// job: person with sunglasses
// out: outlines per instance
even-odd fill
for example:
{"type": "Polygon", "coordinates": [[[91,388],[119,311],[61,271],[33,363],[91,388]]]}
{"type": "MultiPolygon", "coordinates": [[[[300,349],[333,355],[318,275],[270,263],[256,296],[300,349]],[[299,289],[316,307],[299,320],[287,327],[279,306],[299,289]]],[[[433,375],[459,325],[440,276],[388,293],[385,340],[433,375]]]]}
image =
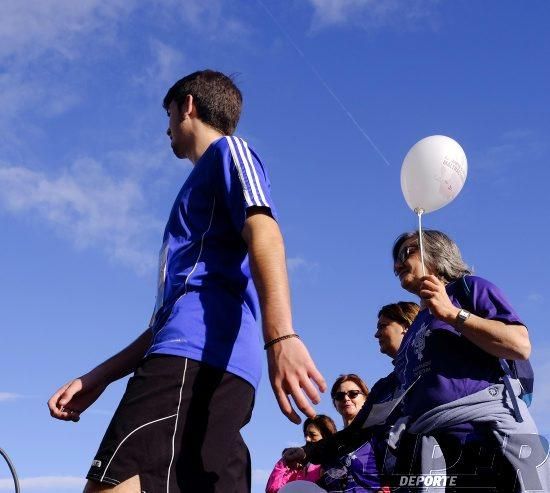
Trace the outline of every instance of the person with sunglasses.
{"type": "Polygon", "coordinates": [[[519,397],[518,380],[512,381],[503,366],[527,359],[531,351],[528,332],[520,317],[500,289],[485,279],[471,275],[472,271],[463,260],[457,244],[443,232],[427,229],[423,234],[425,274],[422,265],[418,232],[403,233],[395,241],[392,252],[395,273],[404,289],[420,297],[422,309],[405,335],[395,358],[395,371],[403,398],[398,429],[407,431],[391,439],[397,451],[396,477],[423,474],[428,469],[442,469],[448,478],[454,477],[453,484],[446,485],[447,492],[460,488],[473,488],[491,492],[516,492],[520,483],[515,472],[520,469],[524,484],[541,476],[534,463],[530,471],[525,469],[526,462],[517,462],[518,456],[512,458],[514,468],[507,453],[514,437],[529,435],[537,439],[536,427],[525,404],[519,397]],[[435,467],[425,460],[436,447],[440,450],[435,467]]]}
{"type": "MultiPolygon", "coordinates": [[[[344,421],[345,428],[328,438],[299,449],[289,449],[288,459],[298,460],[300,458],[316,463],[331,464],[347,462],[361,472],[362,478],[358,479],[357,474],[352,468],[350,478],[357,477],[352,481],[348,481],[348,477],[335,481],[328,481],[327,474],[323,479],[326,491],[366,492],[389,492],[389,488],[383,485],[389,484],[390,480],[383,476],[387,472],[391,472],[395,459],[391,453],[387,453],[386,437],[392,423],[399,416],[397,410],[374,426],[363,427],[374,405],[389,403],[388,409],[393,409],[391,402],[399,387],[399,383],[394,371],[388,375],[378,380],[373,386],[359,411],[352,420],[344,421]],[[357,455],[358,450],[363,453],[363,461],[368,465],[359,464],[348,459],[357,455]]],[[[408,300],[385,305],[379,310],[376,328],[374,336],[378,341],[381,352],[393,360],[397,354],[403,338],[419,312],[419,305],[408,300]]],[[[340,378],[333,387],[332,392],[335,404],[346,397],[359,397],[358,389],[345,391],[339,389],[340,378]]],[[[337,477],[339,469],[335,467],[331,474],[337,477]]]]}
{"type": "MultiPolygon", "coordinates": [[[[322,465],[324,473],[317,483],[328,492],[339,492],[343,491],[353,493],[380,491],[381,487],[377,461],[375,457],[372,443],[367,439],[355,445],[348,453],[339,452],[325,455],[322,465]]],[[[350,427],[368,400],[370,392],[364,381],[357,374],[344,374],[337,378],[331,389],[331,395],[335,408],[342,417],[345,431],[350,427]]]]}
{"type": "Polygon", "coordinates": [[[343,374],[338,377],[334,383],[331,390],[331,395],[335,409],[339,413],[343,420],[344,427],[348,426],[359,412],[366,400],[369,393],[369,389],[363,380],[357,374],[343,374]]]}
{"type": "MultiPolygon", "coordinates": [[[[394,465],[394,457],[386,451],[386,436],[393,420],[399,416],[395,412],[381,424],[365,430],[361,428],[374,404],[391,401],[398,389],[398,381],[393,371],[376,382],[351,420],[345,421],[345,430],[334,435],[335,440],[325,442],[325,451],[320,447],[312,455],[314,461],[325,460],[331,456],[347,454],[347,458],[359,455],[358,452],[363,454],[363,464],[355,464],[355,468],[363,477],[357,479],[358,473],[353,470],[353,458],[350,463],[352,476],[356,477],[355,481],[346,481],[345,491],[350,492],[370,491],[385,492],[390,490],[383,485],[390,482],[384,476],[385,465],[394,465]]],[[[381,352],[393,360],[396,356],[402,341],[417,315],[420,308],[418,304],[406,300],[385,305],[379,310],[376,330],[374,336],[378,341],[381,352]]],[[[333,387],[332,396],[338,411],[340,400],[348,401],[343,396],[357,399],[360,395],[360,391],[356,389],[345,391],[341,388],[336,390],[339,379],[333,387]]],[[[350,405],[344,408],[353,409],[350,405]]]]}

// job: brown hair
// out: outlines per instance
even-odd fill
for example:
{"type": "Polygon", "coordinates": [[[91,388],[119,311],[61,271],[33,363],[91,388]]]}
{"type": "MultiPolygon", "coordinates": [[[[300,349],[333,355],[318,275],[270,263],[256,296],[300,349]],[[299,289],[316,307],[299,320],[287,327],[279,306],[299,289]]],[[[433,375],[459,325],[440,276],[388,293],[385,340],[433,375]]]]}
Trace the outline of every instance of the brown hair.
{"type": "Polygon", "coordinates": [[[329,417],[325,415],[317,415],[312,418],[308,418],[304,421],[303,428],[303,433],[305,436],[308,425],[314,425],[319,431],[323,439],[331,435],[335,434],[337,430],[334,421],[329,417]]]}
{"type": "Polygon", "coordinates": [[[419,311],[420,307],[417,303],[401,301],[397,303],[388,304],[382,307],[378,313],[378,317],[384,316],[394,321],[407,328],[411,326],[419,311]]]}
{"type": "Polygon", "coordinates": [[[163,101],[163,106],[167,111],[172,101],[176,102],[179,110],[188,95],[192,95],[194,104],[199,118],[202,122],[212,127],[225,135],[232,135],[239,121],[242,105],[242,94],[231,78],[220,72],[209,70],[205,70],[192,73],[177,81],[168,91],[163,101]]]}
{"type": "Polygon", "coordinates": [[[366,384],[358,375],[354,374],[341,374],[336,380],[333,385],[331,389],[331,396],[334,401],[334,396],[337,391],[338,387],[343,383],[347,381],[350,381],[356,384],[364,394],[366,398],[368,396],[369,392],[368,386],[366,384]]]}

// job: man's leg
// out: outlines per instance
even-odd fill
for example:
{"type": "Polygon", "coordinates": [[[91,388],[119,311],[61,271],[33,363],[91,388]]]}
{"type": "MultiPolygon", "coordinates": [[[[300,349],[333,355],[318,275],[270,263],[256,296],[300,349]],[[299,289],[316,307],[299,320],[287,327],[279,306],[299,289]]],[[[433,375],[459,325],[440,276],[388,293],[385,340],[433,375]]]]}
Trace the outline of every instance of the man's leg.
{"type": "Polygon", "coordinates": [[[201,363],[190,380],[192,384],[191,393],[182,405],[185,411],[176,441],[180,447],[177,453],[176,469],[177,485],[181,492],[222,493],[243,493],[250,492],[250,457],[246,446],[240,434],[240,429],[250,420],[254,396],[254,388],[249,383],[234,375],[201,363]]]}
{"type": "MultiPolygon", "coordinates": [[[[170,470],[173,455],[172,444],[179,412],[180,395],[186,375],[187,359],[178,357],[160,356],[147,359],[142,362],[129,382],[126,391],[95,456],[87,476],[90,481],[85,492],[103,492],[154,493],[166,491],[167,483],[173,475],[170,470]]],[[[170,487],[170,493],[178,493],[178,489],[170,487]]]]}
{"type": "Polygon", "coordinates": [[[139,476],[136,475],[128,479],[116,486],[106,485],[108,484],[102,484],[95,481],[88,480],[85,486],[83,493],[101,493],[105,492],[112,493],[142,493],[141,490],[139,476]]]}

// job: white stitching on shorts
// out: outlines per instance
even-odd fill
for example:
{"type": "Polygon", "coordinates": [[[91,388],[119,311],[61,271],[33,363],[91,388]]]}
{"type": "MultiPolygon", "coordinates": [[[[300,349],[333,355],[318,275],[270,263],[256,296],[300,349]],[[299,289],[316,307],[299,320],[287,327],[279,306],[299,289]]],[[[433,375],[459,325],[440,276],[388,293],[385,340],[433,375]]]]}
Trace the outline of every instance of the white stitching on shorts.
{"type": "Polygon", "coordinates": [[[93,474],[89,474],[86,479],[93,481],[102,483],[101,482],[116,486],[120,484],[120,481],[117,480],[113,478],[107,477],[105,476],[102,481],[100,475],[93,474]]]}
{"type": "Polygon", "coordinates": [[[105,476],[104,475],[104,480],[108,480],[114,482],[115,485],[117,485],[121,483],[120,481],[113,478],[112,478],[105,476]]]}
{"type": "Polygon", "coordinates": [[[120,443],[115,450],[105,469],[103,474],[100,479],[102,482],[106,476],[105,476],[108,469],[118,451],[125,441],[133,434],[139,430],[151,424],[165,420],[177,416],[177,413],[169,416],[158,419],[144,424],[136,428],[127,435],[120,443]]]}
{"type": "Polygon", "coordinates": [[[183,372],[182,381],[180,389],[178,406],[176,416],[173,435],[172,438],[172,454],[168,469],[166,487],[166,492],[169,493],[170,472],[174,458],[175,452],[175,436],[176,434],[178,421],[181,402],[183,386],[184,386],[188,361],[185,357],[185,366],[183,372]]]}

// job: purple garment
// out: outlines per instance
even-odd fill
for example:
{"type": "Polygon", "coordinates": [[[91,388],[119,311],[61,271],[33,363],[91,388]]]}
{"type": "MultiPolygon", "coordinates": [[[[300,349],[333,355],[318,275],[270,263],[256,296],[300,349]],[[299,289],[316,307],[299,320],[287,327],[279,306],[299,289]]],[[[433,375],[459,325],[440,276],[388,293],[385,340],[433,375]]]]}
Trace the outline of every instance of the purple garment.
{"type": "MultiPolygon", "coordinates": [[[[490,355],[465,338],[451,326],[433,317],[426,308],[420,312],[404,338],[395,361],[395,371],[403,389],[406,388],[419,378],[404,400],[403,414],[416,418],[432,408],[472,394],[500,381],[502,373],[497,358],[490,355]]],[[[477,315],[483,318],[501,321],[505,323],[523,325],[522,321],[500,290],[487,280],[474,276],[467,276],[466,281],[471,292],[469,298],[459,280],[448,284],[446,290],[453,304],[458,307],[467,304],[467,308],[477,315]]],[[[464,434],[474,431],[473,425],[466,424],[446,431],[464,434]]]]}
{"type": "Polygon", "coordinates": [[[349,493],[364,493],[377,492],[381,487],[380,476],[373,445],[370,440],[362,445],[356,450],[340,458],[337,463],[325,465],[321,468],[325,471],[318,484],[328,492],[349,493]]]}

